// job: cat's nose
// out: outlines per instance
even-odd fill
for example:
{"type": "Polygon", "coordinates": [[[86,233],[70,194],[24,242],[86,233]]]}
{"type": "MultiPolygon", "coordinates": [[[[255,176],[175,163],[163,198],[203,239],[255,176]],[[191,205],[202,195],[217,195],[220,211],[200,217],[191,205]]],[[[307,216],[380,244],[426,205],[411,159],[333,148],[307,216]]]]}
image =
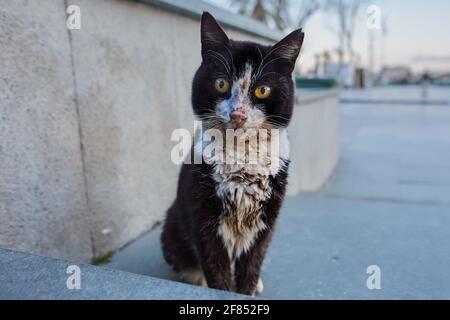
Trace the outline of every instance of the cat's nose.
{"type": "Polygon", "coordinates": [[[247,118],[246,114],[240,111],[232,111],[230,114],[231,122],[237,126],[238,128],[243,126],[247,119],[247,118]]]}

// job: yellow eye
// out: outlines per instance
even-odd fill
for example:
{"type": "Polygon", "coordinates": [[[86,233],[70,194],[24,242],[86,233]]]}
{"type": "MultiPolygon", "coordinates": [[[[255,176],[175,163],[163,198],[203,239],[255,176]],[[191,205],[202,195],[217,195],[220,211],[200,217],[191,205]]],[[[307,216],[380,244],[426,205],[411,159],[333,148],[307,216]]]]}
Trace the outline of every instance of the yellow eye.
{"type": "Polygon", "coordinates": [[[216,80],[214,85],[216,90],[221,93],[226,93],[229,89],[229,82],[227,80],[220,78],[216,80]]]}
{"type": "Polygon", "coordinates": [[[256,88],[254,93],[257,98],[260,99],[265,99],[269,97],[271,92],[271,88],[268,86],[263,85],[256,88]]]}

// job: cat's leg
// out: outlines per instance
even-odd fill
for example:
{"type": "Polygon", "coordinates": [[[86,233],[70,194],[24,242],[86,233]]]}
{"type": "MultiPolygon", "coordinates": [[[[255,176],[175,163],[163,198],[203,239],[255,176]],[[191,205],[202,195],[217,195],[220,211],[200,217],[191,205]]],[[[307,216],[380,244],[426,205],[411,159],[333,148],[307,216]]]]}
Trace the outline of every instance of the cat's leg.
{"type": "Polygon", "coordinates": [[[241,254],[235,262],[235,273],[237,292],[249,295],[254,295],[257,293],[261,293],[263,289],[263,284],[260,275],[261,268],[270,240],[270,232],[266,230],[261,232],[252,247],[246,252],[241,254]]]}
{"type": "Polygon", "coordinates": [[[195,285],[204,287],[208,287],[203,271],[199,268],[195,269],[182,270],[179,273],[180,278],[184,281],[195,285]]]}
{"type": "Polygon", "coordinates": [[[194,245],[189,236],[181,218],[183,213],[177,200],[168,210],[161,237],[163,255],[168,264],[172,266],[174,271],[178,274],[183,281],[199,285],[204,284],[202,273],[199,263],[194,251],[194,245]]]}
{"type": "Polygon", "coordinates": [[[235,291],[235,282],[232,275],[231,265],[228,253],[224,247],[221,239],[215,235],[217,233],[213,232],[203,231],[204,235],[200,235],[197,243],[200,262],[208,287],[218,289],[230,291],[235,291]]]}
{"type": "MultiPolygon", "coordinates": [[[[177,274],[181,281],[200,286],[207,287],[206,281],[200,266],[190,245],[189,241],[183,240],[182,234],[180,229],[170,215],[168,215],[168,218],[164,226],[161,238],[163,253],[165,259],[173,268],[173,269],[177,274]]],[[[168,214],[172,213],[173,208],[172,207],[168,214]]]]}

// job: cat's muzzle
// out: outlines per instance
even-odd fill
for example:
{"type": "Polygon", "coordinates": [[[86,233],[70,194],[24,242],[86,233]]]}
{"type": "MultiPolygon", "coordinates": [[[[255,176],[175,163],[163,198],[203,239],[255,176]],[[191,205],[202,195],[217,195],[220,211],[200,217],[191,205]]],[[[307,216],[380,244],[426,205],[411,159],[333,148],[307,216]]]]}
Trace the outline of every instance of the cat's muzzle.
{"type": "Polygon", "coordinates": [[[245,123],[247,119],[247,115],[242,111],[235,110],[230,113],[230,119],[232,124],[237,128],[241,128],[245,123]]]}

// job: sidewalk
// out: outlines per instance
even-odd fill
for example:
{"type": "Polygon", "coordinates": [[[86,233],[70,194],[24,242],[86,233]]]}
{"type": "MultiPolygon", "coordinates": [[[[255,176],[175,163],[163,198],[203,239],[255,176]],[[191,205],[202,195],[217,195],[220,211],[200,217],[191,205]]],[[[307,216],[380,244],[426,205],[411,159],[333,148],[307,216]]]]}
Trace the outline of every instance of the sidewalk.
{"type": "MultiPolygon", "coordinates": [[[[302,194],[286,200],[262,273],[265,289],[261,297],[279,299],[450,299],[450,172],[450,108],[441,106],[352,104],[343,104],[341,108],[341,160],[331,181],[319,192],[302,194]],[[378,265],[381,269],[381,290],[368,290],[366,286],[366,270],[369,265],[378,265]]],[[[176,279],[162,258],[160,249],[159,228],[143,237],[115,255],[107,267],[169,279],[176,279]]]]}

